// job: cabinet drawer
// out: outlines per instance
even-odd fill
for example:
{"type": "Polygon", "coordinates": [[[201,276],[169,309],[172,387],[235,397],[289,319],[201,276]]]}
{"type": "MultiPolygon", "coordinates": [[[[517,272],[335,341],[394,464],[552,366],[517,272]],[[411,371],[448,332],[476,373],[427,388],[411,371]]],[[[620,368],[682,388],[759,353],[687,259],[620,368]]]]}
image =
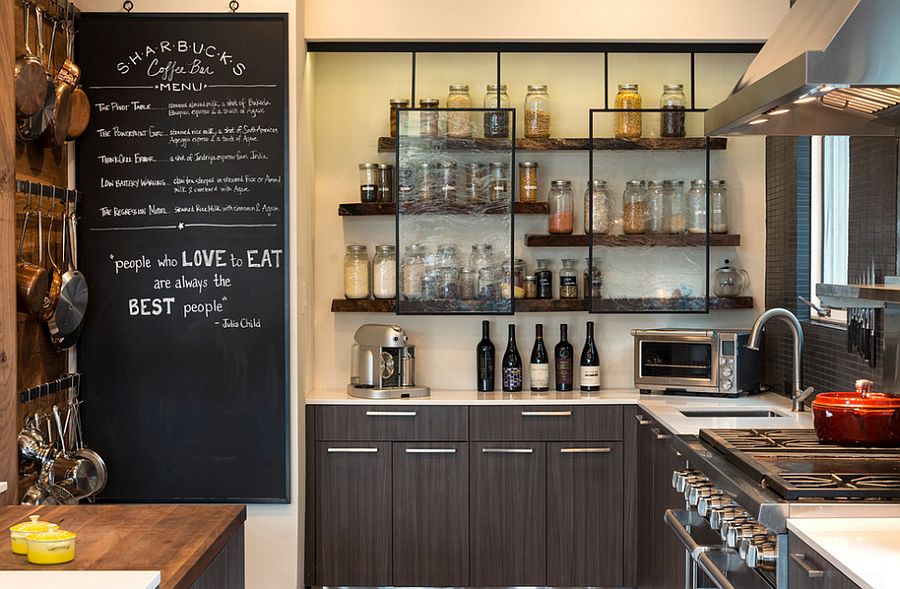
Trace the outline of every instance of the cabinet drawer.
{"type": "Polygon", "coordinates": [[[859,589],[859,586],[854,583],[822,556],[799,538],[793,533],[789,533],[789,542],[788,573],[790,589],[859,589]]]}
{"type": "Polygon", "coordinates": [[[623,436],[623,406],[590,406],[576,405],[524,406],[511,406],[469,407],[470,439],[476,441],[570,441],[593,440],[621,440],[623,436]]]}
{"type": "Polygon", "coordinates": [[[380,441],[466,441],[468,432],[467,408],[463,406],[428,406],[400,405],[396,406],[380,405],[367,406],[353,405],[330,406],[325,405],[315,407],[315,435],[317,440],[327,440],[350,441],[357,440],[380,441]]]}

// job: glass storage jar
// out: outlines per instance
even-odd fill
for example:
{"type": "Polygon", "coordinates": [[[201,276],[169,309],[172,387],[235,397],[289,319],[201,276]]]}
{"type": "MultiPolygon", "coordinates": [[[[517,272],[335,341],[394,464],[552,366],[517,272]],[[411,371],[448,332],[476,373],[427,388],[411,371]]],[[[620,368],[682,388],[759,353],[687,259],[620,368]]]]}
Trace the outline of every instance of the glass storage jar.
{"type": "Polygon", "coordinates": [[[600,299],[602,292],[602,275],[599,266],[599,260],[595,257],[592,261],[591,258],[585,258],[586,264],[583,279],[584,299],[600,299]]]}
{"type": "Polygon", "coordinates": [[[419,119],[420,123],[419,130],[420,136],[425,137],[438,137],[440,133],[440,112],[435,110],[429,110],[439,108],[439,99],[428,98],[419,100],[419,108],[422,109],[419,114],[419,119]]]}
{"type": "Polygon", "coordinates": [[[376,245],[375,250],[375,255],[373,261],[373,296],[377,299],[392,299],[396,297],[396,251],[394,245],[376,245]]]}
{"type": "Polygon", "coordinates": [[[559,273],[559,299],[578,299],[578,276],[576,266],[578,261],[574,259],[562,259],[562,268],[559,273]]]}
{"type": "Polygon", "coordinates": [[[534,274],[537,286],[537,299],[553,299],[553,273],[551,267],[552,261],[548,259],[536,259],[537,268],[534,274]]]}
{"type": "Polygon", "coordinates": [[[456,245],[451,243],[446,243],[438,246],[434,260],[434,265],[438,267],[458,267],[458,249],[456,245]]]}
{"type": "Polygon", "coordinates": [[[521,259],[516,259],[511,272],[508,265],[505,264],[502,283],[501,284],[501,298],[507,298],[511,297],[518,299],[524,298],[525,294],[524,285],[525,262],[521,259]]]}
{"type": "Polygon", "coordinates": [[[436,298],[443,300],[455,300],[459,298],[459,268],[454,266],[444,266],[436,269],[437,279],[437,293],[436,298]]]}
{"type": "Polygon", "coordinates": [[[655,182],[649,182],[647,190],[647,202],[648,216],[646,229],[650,233],[656,234],[669,233],[669,210],[668,206],[669,202],[666,198],[662,184],[655,182]]]}
{"type": "Polygon", "coordinates": [[[538,198],[538,162],[519,162],[519,202],[537,202],[538,198]]]}
{"type": "Polygon", "coordinates": [[[466,193],[466,200],[470,203],[476,204],[487,202],[486,189],[486,172],[487,168],[484,164],[476,162],[465,163],[466,181],[465,187],[466,193]]]}
{"type": "Polygon", "coordinates": [[[660,100],[660,107],[662,110],[660,117],[660,135],[663,137],[685,137],[685,97],[682,84],[665,84],[663,88],[663,93],[660,100]]]}
{"type": "Polygon", "coordinates": [[[574,200],[573,192],[570,180],[553,180],[551,183],[551,189],[548,196],[549,212],[549,234],[573,234],[574,224],[573,200],[574,200]]]}
{"type": "Polygon", "coordinates": [[[683,180],[664,180],[662,184],[664,195],[668,202],[668,210],[669,216],[668,227],[669,233],[684,233],[687,229],[687,208],[683,180]]]}
{"type": "Polygon", "coordinates": [[[704,179],[695,179],[691,181],[691,186],[688,195],[688,232],[696,234],[707,233],[707,205],[706,182],[704,179]]]}
{"type": "Polygon", "coordinates": [[[456,162],[450,161],[442,161],[437,164],[440,200],[445,204],[452,204],[456,203],[457,177],[457,166],[456,162]]]}
{"type": "Polygon", "coordinates": [[[590,180],[584,194],[584,221],[585,233],[607,234],[610,229],[610,213],[611,193],[605,180],[593,180],[593,190],[591,190],[590,180]]]}
{"type": "Polygon", "coordinates": [[[428,301],[435,300],[438,298],[438,292],[439,270],[431,268],[426,270],[425,274],[422,280],[422,289],[420,299],[428,301]]]}
{"type": "Polygon", "coordinates": [[[404,299],[411,300],[418,300],[422,295],[423,283],[426,271],[426,263],[425,259],[427,251],[424,245],[420,244],[412,244],[405,247],[404,252],[404,257],[401,263],[402,287],[401,294],[404,299]]]}
{"type": "Polygon", "coordinates": [[[398,108],[409,108],[409,99],[390,99],[390,137],[397,137],[398,125],[398,108]]]}
{"type": "Polygon", "coordinates": [[[546,85],[528,85],[524,108],[524,119],[525,123],[524,136],[527,138],[550,138],[551,114],[550,103],[546,85]]]}
{"type": "Polygon", "coordinates": [[[640,138],[642,134],[642,113],[638,110],[642,108],[642,101],[637,84],[626,83],[618,85],[618,92],[615,98],[615,109],[624,109],[624,111],[617,110],[614,115],[614,133],[616,138],[640,138]]]}
{"type": "Polygon", "coordinates": [[[496,203],[501,203],[508,202],[510,195],[510,184],[509,169],[506,162],[493,162],[489,164],[488,193],[489,202],[496,203]]]}
{"type": "Polygon", "coordinates": [[[393,166],[389,164],[378,164],[378,202],[390,203],[394,202],[393,185],[393,166]]]}
{"type": "Polygon", "coordinates": [[[728,194],[725,180],[710,180],[710,232],[720,234],[727,233],[728,229],[727,217],[728,215],[728,194]]]}
{"type": "Polygon", "coordinates": [[[489,84],[484,98],[483,105],[484,109],[496,109],[487,111],[483,114],[484,122],[484,137],[489,138],[508,138],[510,130],[509,117],[509,111],[495,110],[499,109],[509,108],[509,97],[507,93],[507,86],[504,84],[500,85],[499,98],[499,106],[498,103],[498,93],[496,84],[489,84]]]}
{"type": "Polygon", "coordinates": [[[378,163],[359,163],[360,179],[360,198],[361,202],[366,203],[376,202],[378,198],[378,163]]]}
{"type": "Polygon", "coordinates": [[[478,273],[482,268],[489,267],[493,267],[495,264],[492,245],[488,244],[473,244],[468,266],[478,273]]]}
{"type": "Polygon", "coordinates": [[[493,266],[487,266],[482,268],[478,271],[477,284],[477,298],[481,300],[494,300],[500,298],[500,285],[497,274],[497,268],[493,266]]]}
{"type": "MultiPolygon", "coordinates": [[[[449,111],[447,114],[447,136],[457,138],[468,138],[472,136],[472,129],[470,111],[449,111]]],[[[449,93],[446,104],[448,109],[470,109],[472,106],[468,85],[455,84],[449,86],[449,93]]]]}
{"type": "Polygon", "coordinates": [[[626,188],[623,194],[623,225],[624,233],[629,234],[642,234],[646,232],[647,218],[646,190],[644,181],[636,180],[629,180],[626,184],[626,188]]]}
{"type": "Polygon", "coordinates": [[[475,300],[477,292],[477,277],[476,272],[471,268],[465,267],[460,269],[459,280],[459,298],[463,300],[475,300]]]}
{"type": "Polygon", "coordinates": [[[524,278],[524,283],[525,299],[533,299],[537,298],[537,286],[536,277],[533,275],[526,275],[524,278]]]}
{"type": "Polygon", "coordinates": [[[346,299],[364,299],[368,298],[370,293],[369,282],[370,269],[366,245],[357,244],[347,245],[344,261],[344,293],[346,299]]]}
{"type": "Polygon", "coordinates": [[[424,162],[419,165],[419,196],[418,200],[422,202],[428,203],[439,200],[441,195],[440,188],[440,171],[436,163],[424,162]]]}

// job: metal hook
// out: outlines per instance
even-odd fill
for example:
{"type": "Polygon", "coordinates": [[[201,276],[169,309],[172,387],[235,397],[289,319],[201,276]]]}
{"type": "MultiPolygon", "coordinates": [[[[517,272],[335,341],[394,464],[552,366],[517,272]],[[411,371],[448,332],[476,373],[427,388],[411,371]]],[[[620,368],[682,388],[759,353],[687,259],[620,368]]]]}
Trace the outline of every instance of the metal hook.
{"type": "Polygon", "coordinates": [[[125,0],[122,5],[124,10],[128,13],[130,13],[134,7],[133,1],[129,0],[125,0]]]}
{"type": "Polygon", "coordinates": [[[231,9],[232,13],[236,13],[236,12],[239,8],[239,2],[236,0],[230,0],[229,5],[230,10],[231,9]]]}

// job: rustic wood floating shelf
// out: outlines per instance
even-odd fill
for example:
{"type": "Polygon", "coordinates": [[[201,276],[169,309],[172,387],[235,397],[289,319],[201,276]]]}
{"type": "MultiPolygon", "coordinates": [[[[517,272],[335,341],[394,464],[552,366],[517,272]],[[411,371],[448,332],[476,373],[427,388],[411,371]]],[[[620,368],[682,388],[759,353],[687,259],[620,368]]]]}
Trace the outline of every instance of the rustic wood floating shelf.
{"type": "MultiPolygon", "coordinates": [[[[609,247],[632,247],[647,246],[670,247],[690,247],[707,246],[706,234],[651,234],[629,235],[608,235],[604,234],[593,236],[593,245],[609,247]]],[[[526,234],[525,239],[526,245],[536,247],[588,247],[591,242],[590,235],[526,234]]],[[[740,246],[741,238],[740,234],[709,234],[709,246],[740,246]]]]}
{"type": "MultiPolygon", "coordinates": [[[[594,311],[601,312],[670,311],[674,312],[691,311],[702,311],[705,307],[705,300],[701,297],[682,299],[601,299],[593,302],[594,311]]],[[[516,299],[515,304],[515,312],[579,312],[588,310],[588,301],[583,299],[516,299]]],[[[373,300],[369,299],[357,300],[333,299],[331,312],[392,313],[396,311],[395,300],[373,300]]],[[[709,309],[714,310],[753,309],[753,297],[720,298],[712,296],[709,300],[709,309]]]]}
{"type": "MultiPolygon", "coordinates": [[[[437,215],[500,214],[507,214],[507,207],[503,205],[440,205],[419,211],[413,210],[404,212],[404,214],[424,214],[428,213],[437,215]]],[[[396,213],[395,203],[343,203],[338,206],[338,216],[363,216],[388,215],[393,217],[396,213]]],[[[524,203],[517,201],[514,205],[514,213],[522,215],[546,215],[549,211],[548,203],[544,202],[524,203]]]]}
{"type": "MultiPolygon", "coordinates": [[[[594,150],[623,151],[672,151],[705,150],[707,145],[706,137],[620,139],[616,138],[602,138],[598,137],[593,140],[594,150]]],[[[446,151],[493,150],[509,150],[511,146],[508,139],[477,138],[466,139],[446,138],[409,138],[410,144],[418,149],[446,151]]],[[[545,139],[517,138],[515,142],[515,150],[520,151],[583,151],[591,148],[591,138],[549,138],[545,139]]],[[[378,137],[378,152],[394,152],[396,148],[396,137],[378,137]]],[[[713,150],[726,150],[727,138],[709,138],[709,148],[713,150]]]]}

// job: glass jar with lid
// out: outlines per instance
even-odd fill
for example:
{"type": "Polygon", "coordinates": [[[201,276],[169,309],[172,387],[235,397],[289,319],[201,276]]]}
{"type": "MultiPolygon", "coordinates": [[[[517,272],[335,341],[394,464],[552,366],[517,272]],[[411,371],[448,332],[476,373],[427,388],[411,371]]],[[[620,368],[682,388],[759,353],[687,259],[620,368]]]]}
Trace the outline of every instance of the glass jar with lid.
{"type": "Polygon", "coordinates": [[[688,193],[688,232],[695,234],[707,233],[707,189],[705,179],[693,179],[691,183],[690,189],[688,193]]]}
{"type": "Polygon", "coordinates": [[[441,198],[441,171],[436,163],[428,162],[422,162],[419,166],[419,200],[426,203],[437,201],[441,198]]]}
{"type": "Polygon", "coordinates": [[[477,274],[471,267],[464,267],[460,269],[459,278],[459,298],[463,300],[475,300],[477,297],[477,274]]]}
{"type": "Polygon", "coordinates": [[[368,254],[366,245],[358,244],[347,245],[344,261],[344,290],[345,298],[351,300],[368,298],[370,293],[369,280],[370,271],[368,254]]]}
{"type": "Polygon", "coordinates": [[[537,299],[553,299],[553,273],[551,267],[552,261],[548,259],[537,259],[536,262],[537,267],[534,274],[537,285],[537,299]]]}
{"type": "Polygon", "coordinates": [[[650,233],[656,234],[669,233],[669,228],[668,224],[669,220],[669,202],[665,195],[662,184],[652,181],[648,183],[647,194],[647,204],[648,214],[646,230],[650,233]]]}
{"type": "Polygon", "coordinates": [[[528,138],[550,138],[551,117],[550,102],[547,87],[547,85],[528,85],[527,90],[524,107],[524,119],[525,125],[524,136],[528,138]]]}
{"type": "Polygon", "coordinates": [[[526,299],[533,299],[537,298],[537,284],[535,275],[526,275],[524,278],[524,290],[526,299]]]}
{"type": "Polygon", "coordinates": [[[393,166],[390,164],[379,164],[377,173],[378,185],[378,202],[390,203],[394,201],[394,194],[393,166]]]}
{"type": "Polygon", "coordinates": [[[489,166],[488,187],[488,198],[490,203],[501,203],[508,202],[510,197],[510,183],[509,168],[507,162],[491,162],[489,166]]]}
{"type": "Polygon", "coordinates": [[[402,286],[401,293],[402,297],[407,300],[417,300],[422,297],[423,282],[426,271],[426,257],[427,251],[425,246],[421,244],[412,244],[406,246],[404,250],[404,257],[401,263],[402,286]]]}
{"type": "Polygon", "coordinates": [[[548,197],[549,213],[549,234],[569,234],[573,233],[574,225],[574,197],[571,182],[570,180],[552,180],[551,187],[548,197]]]}
{"type": "Polygon", "coordinates": [[[478,162],[470,162],[465,164],[466,181],[465,185],[466,195],[466,199],[469,203],[478,204],[487,202],[486,189],[486,182],[487,166],[478,162]]]}
{"type": "Polygon", "coordinates": [[[496,109],[487,111],[483,114],[484,122],[484,136],[487,138],[508,138],[510,129],[509,118],[509,111],[495,110],[509,108],[510,103],[506,85],[502,84],[499,88],[499,105],[498,102],[498,86],[495,84],[488,84],[483,103],[484,109],[496,109]]]}
{"type": "Polygon", "coordinates": [[[640,138],[642,134],[642,113],[638,110],[642,108],[642,99],[639,91],[638,84],[627,83],[618,85],[618,92],[615,98],[615,107],[616,111],[614,115],[614,133],[616,138],[640,138]]]}
{"type": "Polygon", "coordinates": [[[725,180],[710,180],[710,232],[720,234],[727,233],[728,229],[727,217],[728,215],[728,193],[725,180]]]}
{"type": "Polygon", "coordinates": [[[519,202],[537,202],[538,198],[538,162],[519,162],[519,202]]]}
{"type": "Polygon", "coordinates": [[[660,100],[660,107],[662,110],[660,120],[660,135],[663,137],[685,137],[685,97],[682,84],[665,84],[663,88],[663,93],[660,100]]]}
{"type": "MultiPolygon", "coordinates": [[[[472,136],[472,129],[470,111],[462,110],[464,111],[449,111],[447,114],[447,136],[457,138],[468,138],[472,136]]],[[[469,85],[455,84],[449,86],[449,93],[446,104],[448,109],[470,109],[472,105],[469,93],[469,85]]]]}
{"type": "Polygon", "coordinates": [[[410,103],[408,99],[390,99],[390,137],[397,137],[398,123],[398,108],[408,108],[410,103]]]}
{"type": "Polygon", "coordinates": [[[578,261],[574,259],[562,259],[562,268],[559,273],[559,299],[578,299],[578,275],[576,267],[578,261]]]}
{"type": "Polygon", "coordinates": [[[623,194],[623,225],[624,233],[629,234],[643,234],[646,230],[647,221],[646,182],[639,180],[629,180],[626,184],[626,188],[623,194]]]}
{"type": "Polygon", "coordinates": [[[512,267],[512,272],[510,272],[509,266],[505,265],[501,287],[501,297],[507,299],[511,297],[518,299],[525,298],[524,282],[525,268],[525,261],[522,259],[516,259],[512,267]]]}
{"type": "Polygon", "coordinates": [[[606,234],[610,231],[611,193],[605,180],[599,179],[593,181],[593,190],[591,190],[591,182],[589,181],[584,193],[584,221],[585,233],[592,232],[596,234],[606,234]]]}
{"type": "Polygon", "coordinates": [[[500,298],[500,282],[497,274],[499,270],[493,266],[485,266],[478,270],[477,281],[477,298],[481,300],[495,300],[500,298]]]}
{"type": "Polygon", "coordinates": [[[394,245],[376,245],[375,250],[375,255],[373,261],[373,296],[377,299],[392,299],[396,297],[396,253],[394,245]]]}
{"type": "Polygon", "coordinates": [[[434,265],[438,267],[451,267],[458,268],[459,264],[458,259],[458,250],[456,245],[451,243],[446,243],[438,246],[434,261],[434,265]]]}
{"type": "Polygon", "coordinates": [[[687,220],[688,214],[683,180],[664,180],[662,184],[663,188],[664,196],[668,202],[668,212],[669,216],[668,229],[670,233],[684,233],[687,229],[687,220]]]}
{"type": "Polygon", "coordinates": [[[456,203],[457,178],[457,166],[456,162],[450,161],[442,161],[437,163],[439,192],[441,201],[446,204],[452,204],[456,203]]]}
{"type": "Polygon", "coordinates": [[[483,268],[488,267],[493,267],[495,264],[492,245],[488,244],[473,244],[468,266],[477,273],[483,268]]]}
{"type": "Polygon", "coordinates": [[[360,198],[361,202],[366,203],[376,202],[378,198],[378,187],[379,183],[378,172],[378,168],[379,164],[375,163],[359,163],[360,181],[360,198]]]}
{"type": "Polygon", "coordinates": [[[431,110],[439,108],[439,99],[429,98],[424,98],[419,100],[419,108],[422,109],[419,113],[419,132],[421,137],[438,137],[440,133],[440,115],[439,111],[431,110]]]}
{"type": "Polygon", "coordinates": [[[596,258],[585,258],[586,266],[583,277],[584,299],[600,299],[602,292],[602,276],[599,265],[599,260],[596,258]]]}

